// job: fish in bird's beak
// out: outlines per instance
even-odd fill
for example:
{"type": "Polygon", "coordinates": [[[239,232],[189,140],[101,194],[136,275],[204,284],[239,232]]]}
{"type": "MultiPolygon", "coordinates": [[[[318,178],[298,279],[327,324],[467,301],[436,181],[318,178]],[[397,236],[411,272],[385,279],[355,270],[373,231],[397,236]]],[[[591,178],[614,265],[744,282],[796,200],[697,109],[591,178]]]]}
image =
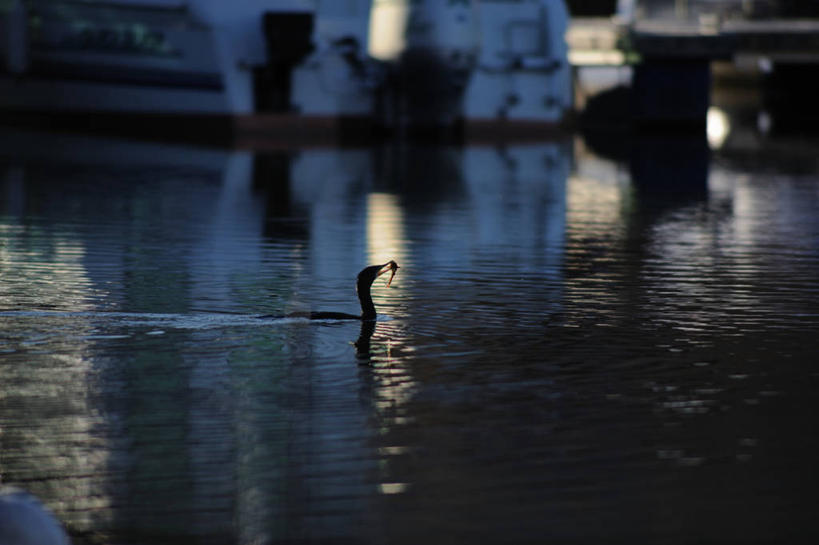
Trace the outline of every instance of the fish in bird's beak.
{"type": "Polygon", "coordinates": [[[389,287],[394,277],[396,272],[399,267],[395,261],[391,260],[386,264],[382,266],[381,270],[379,270],[378,275],[379,276],[386,273],[386,272],[390,271],[391,273],[390,277],[387,283],[387,287],[389,287]]]}

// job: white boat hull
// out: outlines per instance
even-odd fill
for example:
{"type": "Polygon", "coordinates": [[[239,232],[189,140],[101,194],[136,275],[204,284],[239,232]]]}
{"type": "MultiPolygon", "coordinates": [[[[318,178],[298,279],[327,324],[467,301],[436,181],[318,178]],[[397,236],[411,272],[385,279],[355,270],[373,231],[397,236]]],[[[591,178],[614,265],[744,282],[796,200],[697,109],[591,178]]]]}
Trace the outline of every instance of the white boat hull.
{"type": "Polygon", "coordinates": [[[562,2],[551,0],[469,0],[465,2],[390,0],[231,0],[30,0],[13,0],[0,10],[0,117],[21,113],[83,115],[96,113],[165,116],[194,116],[239,120],[234,126],[261,132],[276,127],[308,126],[312,118],[320,131],[334,120],[358,119],[390,127],[418,124],[448,127],[466,125],[560,124],[571,105],[571,87],[564,38],[568,17],[562,2]],[[310,19],[301,31],[288,28],[288,17],[310,19]],[[266,24],[271,17],[280,25],[271,32],[266,24]]]}

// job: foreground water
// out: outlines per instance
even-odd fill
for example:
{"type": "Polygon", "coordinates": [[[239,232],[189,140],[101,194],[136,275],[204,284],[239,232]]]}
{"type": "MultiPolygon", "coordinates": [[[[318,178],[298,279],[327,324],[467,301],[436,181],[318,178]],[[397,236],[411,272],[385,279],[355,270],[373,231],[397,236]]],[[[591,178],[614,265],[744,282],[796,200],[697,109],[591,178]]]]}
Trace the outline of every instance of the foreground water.
{"type": "Polygon", "coordinates": [[[80,542],[131,543],[777,543],[816,542],[815,518],[819,305],[819,170],[814,152],[772,142],[709,153],[699,138],[633,140],[623,162],[590,154],[579,141],[502,148],[325,150],[259,155],[4,132],[0,170],[0,481],[36,492],[80,542]],[[378,280],[372,291],[381,316],[373,328],[354,323],[257,318],[303,310],[358,311],[353,278],[363,266],[393,259],[402,266],[391,287],[378,280]]]}

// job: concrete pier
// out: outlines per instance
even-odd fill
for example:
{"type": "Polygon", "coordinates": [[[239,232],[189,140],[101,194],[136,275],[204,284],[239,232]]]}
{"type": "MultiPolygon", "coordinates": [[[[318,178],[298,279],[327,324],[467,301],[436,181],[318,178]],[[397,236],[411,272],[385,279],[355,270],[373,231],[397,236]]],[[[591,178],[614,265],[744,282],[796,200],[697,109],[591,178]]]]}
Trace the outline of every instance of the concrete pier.
{"type": "Polygon", "coordinates": [[[795,85],[796,94],[784,88],[782,82],[790,89],[800,73],[806,73],[805,81],[809,81],[819,63],[819,18],[777,19],[724,19],[717,15],[701,15],[695,19],[636,19],[628,21],[616,18],[574,18],[567,34],[570,62],[575,70],[594,67],[631,67],[629,107],[628,116],[637,122],[660,123],[704,123],[709,103],[711,83],[711,65],[714,61],[731,62],[737,65],[753,66],[762,71],[766,82],[764,91],[772,96],[768,102],[777,108],[787,107],[806,112],[818,112],[812,100],[801,98],[812,94],[799,91],[805,84],[795,85]],[[783,90],[796,101],[783,100],[783,90]]]}

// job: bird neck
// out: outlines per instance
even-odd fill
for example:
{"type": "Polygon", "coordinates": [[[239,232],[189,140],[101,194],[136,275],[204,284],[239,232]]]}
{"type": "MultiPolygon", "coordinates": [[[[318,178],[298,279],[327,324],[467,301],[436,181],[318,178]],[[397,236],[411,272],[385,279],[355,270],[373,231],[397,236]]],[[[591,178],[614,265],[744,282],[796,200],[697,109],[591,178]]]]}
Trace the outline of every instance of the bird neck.
{"type": "Polygon", "coordinates": [[[358,297],[361,305],[362,313],[361,319],[365,320],[371,320],[376,318],[376,312],[374,304],[371,297],[369,285],[361,284],[357,286],[358,297]]]}

